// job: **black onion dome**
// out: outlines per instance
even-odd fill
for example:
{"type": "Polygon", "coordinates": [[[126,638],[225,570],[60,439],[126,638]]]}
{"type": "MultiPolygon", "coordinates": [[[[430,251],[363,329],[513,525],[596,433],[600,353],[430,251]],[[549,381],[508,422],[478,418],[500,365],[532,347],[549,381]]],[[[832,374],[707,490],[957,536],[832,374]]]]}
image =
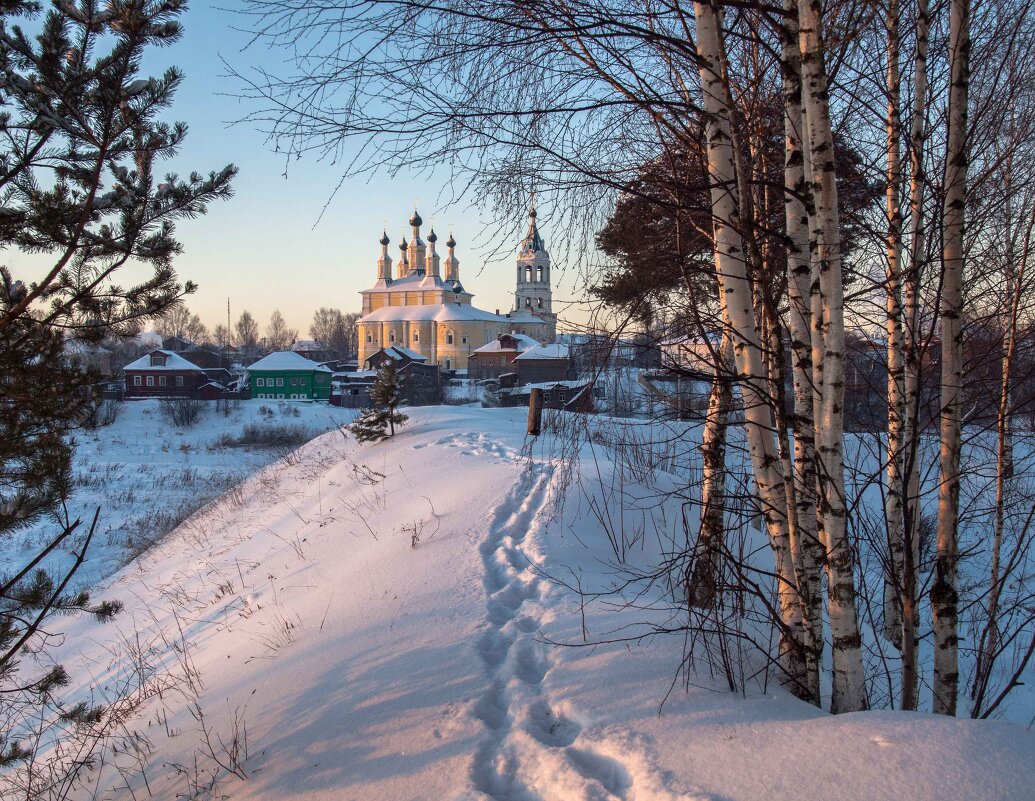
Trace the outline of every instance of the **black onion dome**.
{"type": "Polygon", "coordinates": [[[416,227],[422,225],[423,221],[416,209],[415,210],[413,216],[409,219],[409,224],[416,227]]]}
{"type": "Polygon", "coordinates": [[[451,233],[450,236],[446,243],[447,247],[451,248],[455,248],[456,243],[451,233]]]}
{"type": "Polygon", "coordinates": [[[428,236],[427,241],[431,243],[436,243],[438,238],[433,229],[431,229],[428,236]]]}
{"type": "Polygon", "coordinates": [[[387,246],[390,242],[389,238],[386,232],[383,232],[383,235],[379,242],[382,246],[387,246]]]}
{"type": "Polygon", "coordinates": [[[408,244],[406,240],[405,237],[403,237],[399,246],[400,250],[406,251],[408,244]]]}

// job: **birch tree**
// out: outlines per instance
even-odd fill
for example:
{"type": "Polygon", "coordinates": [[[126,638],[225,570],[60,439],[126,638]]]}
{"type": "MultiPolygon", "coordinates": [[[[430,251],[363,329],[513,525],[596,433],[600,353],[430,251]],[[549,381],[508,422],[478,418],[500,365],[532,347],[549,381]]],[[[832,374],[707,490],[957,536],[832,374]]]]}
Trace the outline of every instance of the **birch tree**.
{"type": "Polygon", "coordinates": [[[959,671],[958,662],[958,597],[957,579],[963,354],[962,324],[963,308],[964,224],[968,159],[967,136],[970,43],[969,32],[970,0],[952,0],[950,7],[949,61],[950,77],[944,194],[941,307],[941,392],[938,521],[937,550],[934,581],[930,592],[934,633],[933,712],[955,716],[957,705],[959,671]]]}

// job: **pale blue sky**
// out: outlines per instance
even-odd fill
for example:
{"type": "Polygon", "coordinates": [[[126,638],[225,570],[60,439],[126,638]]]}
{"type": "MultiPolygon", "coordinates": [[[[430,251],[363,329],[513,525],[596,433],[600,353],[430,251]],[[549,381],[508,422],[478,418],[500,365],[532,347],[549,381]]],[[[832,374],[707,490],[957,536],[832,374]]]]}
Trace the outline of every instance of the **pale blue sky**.
{"type": "MultiPolygon", "coordinates": [[[[393,258],[416,199],[426,224],[432,220],[443,241],[452,224],[464,287],[475,294],[475,305],[491,310],[511,307],[514,277],[513,258],[485,264],[490,244],[512,255],[526,221],[515,220],[513,242],[486,242],[485,226],[471,203],[442,208],[435,203],[447,175],[348,179],[331,199],[342,177],[339,167],[310,159],[287,164],[266,145],[263,135],[247,124],[232,124],[254,109],[236,97],[241,87],[227,75],[221,58],[243,71],[261,61],[272,72],[281,67],[264,48],[243,49],[248,37],[237,30],[245,22],[230,9],[195,0],[184,16],[185,37],[173,47],[150,52],[143,72],[156,75],[173,63],[184,71],[185,79],[168,117],[186,122],[191,130],[181,153],[161,169],[185,174],[193,170],[208,172],[233,161],[239,168],[234,199],[212,205],[207,216],[182,222],[177,230],[186,252],[175,261],[178,274],[201,285],[187,303],[211,327],[225,321],[228,296],[233,320],[247,308],[263,328],[276,307],[305,339],[314,309],[325,305],[358,312],[360,305],[359,291],[374,281],[382,227],[387,219],[393,258]]],[[[32,272],[25,259],[9,252],[4,259],[19,273],[32,272]]],[[[539,217],[548,246],[551,242],[548,215],[539,217]]],[[[571,297],[572,287],[555,287],[555,296],[571,297]]]]}

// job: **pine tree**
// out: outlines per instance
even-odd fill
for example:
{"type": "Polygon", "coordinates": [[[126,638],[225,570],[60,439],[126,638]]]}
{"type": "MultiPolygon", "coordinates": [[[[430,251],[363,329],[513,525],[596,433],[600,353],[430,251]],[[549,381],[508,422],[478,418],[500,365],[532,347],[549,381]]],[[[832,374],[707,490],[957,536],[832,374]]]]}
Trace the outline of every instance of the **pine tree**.
{"type": "MultiPolygon", "coordinates": [[[[15,23],[38,16],[41,4],[27,0],[0,2],[0,248],[47,258],[49,266],[38,281],[24,283],[0,266],[0,383],[4,386],[0,415],[0,539],[58,510],[70,487],[73,446],[70,435],[95,406],[97,377],[67,364],[63,351],[66,337],[91,342],[131,335],[196,288],[178,281],[171,262],[180,249],[173,222],[202,214],[210,201],[231,196],[232,164],[208,175],[156,175],[157,162],[176,153],[185,138],[186,125],[160,121],[183,77],[174,67],[155,79],[138,77],[145,49],[165,46],[180,38],[183,0],[60,0],[44,17],[34,38],[15,23]],[[138,284],[115,285],[115,273],[130,261],[152,269],[138,284]]],[[[67,708],[53,695],[70,677],[48,658],[47,620],[56,613],[90,612],[105,620],[118,610],[114,603],[93,604],[87,593],[66,590],[85,556],[98,518],[88,529],[81,520],[64,519],[42,548],[0,579],[0,714],[5,730],[0,736],[0,766],[33,756],[16,740],[38,741],[38,733],[58,721],[97,722],[100,711],[82,706],[67,708]],[[74,552],[74,564],[53,575],[47,570],[50,554],[60,547],[74,552]]]]}
{"type": "Polygon", "coordinates": [[[373,442],[380,441],[394,435],[396,426],[405,423],[408,417],[397,411],[397,407],[402,403],[402,382],[395,365],[394,361],[388,360],[378,371],[375,382],[369,391],[373,406],[363,411],[348,428],[360,442],[373,442]]]}

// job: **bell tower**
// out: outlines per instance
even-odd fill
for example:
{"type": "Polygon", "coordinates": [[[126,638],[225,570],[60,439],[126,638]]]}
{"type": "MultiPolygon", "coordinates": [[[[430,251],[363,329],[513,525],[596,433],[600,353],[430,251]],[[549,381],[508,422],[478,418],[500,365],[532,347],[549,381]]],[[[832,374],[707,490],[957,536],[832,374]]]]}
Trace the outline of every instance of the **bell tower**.
{"type": "Polygon", "coordinates": [[[530,209],[528,232],[519,245],[517,257],[517,276],[514,311],[529,313],[552,321],[553,317],[550,271],[550,258],[536,224],[537,213],[534,206],[530,209]]]}

